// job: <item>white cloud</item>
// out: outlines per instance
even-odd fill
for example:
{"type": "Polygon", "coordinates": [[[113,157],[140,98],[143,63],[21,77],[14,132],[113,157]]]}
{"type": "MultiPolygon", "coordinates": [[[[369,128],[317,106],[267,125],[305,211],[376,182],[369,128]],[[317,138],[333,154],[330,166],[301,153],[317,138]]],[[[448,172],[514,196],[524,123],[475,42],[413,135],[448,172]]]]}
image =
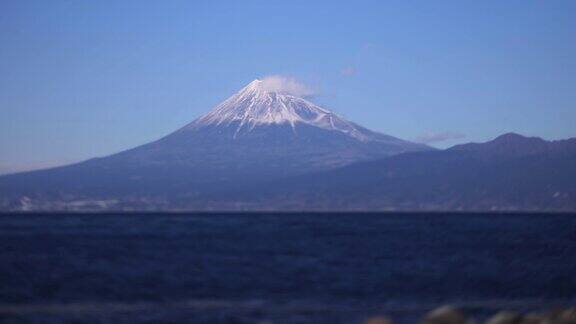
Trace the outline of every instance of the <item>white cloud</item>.
{"type": "Polygon", "coordinates": [[[356,74],[356,69],[350,66],[346,67],[341,70],[341,74],[344,76],[351,76],[355,74],[356,74]]]}
{"type": "Polygon", "coordinates": [[[440,132],[428,132],[421,135],[415,138],[414,141],[420,143],[428,144],[440,142],[448,140],[460,139],[466,137],[464,134],[456,132],[446,131],[440,132]]]}
{"type": "Polygon", "coordinates": [[[261,85],[265,91],[275,92],[287,94],[292,95],[298,97],[309,97],[315,95],[316,93],[314,90],[293,78],[283,76],[279,75],[272,75],[263,78],[261,85]]]}

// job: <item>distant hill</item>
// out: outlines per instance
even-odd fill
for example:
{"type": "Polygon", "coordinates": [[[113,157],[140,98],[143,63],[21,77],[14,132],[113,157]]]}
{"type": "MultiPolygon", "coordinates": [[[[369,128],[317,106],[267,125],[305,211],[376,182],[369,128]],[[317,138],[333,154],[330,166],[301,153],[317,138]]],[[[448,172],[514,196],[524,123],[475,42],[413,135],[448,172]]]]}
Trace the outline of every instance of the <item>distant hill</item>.
{"type": "Polygon", "coordinates": [[[576,138],[558,141],[546,141],[540,138],[528,137],[510,133],[485,143],[474,143],[454,146],[448,150],[408,153],[370,162],[357,163],[335,170],[297,177],[267,185],[267,190],[261,189],[246,190],[231,200],[252,202],[243,206],[262,208],[294,210],[394,210],[484,211],[488,210],[555,211],[576,211],[576,138]]]}

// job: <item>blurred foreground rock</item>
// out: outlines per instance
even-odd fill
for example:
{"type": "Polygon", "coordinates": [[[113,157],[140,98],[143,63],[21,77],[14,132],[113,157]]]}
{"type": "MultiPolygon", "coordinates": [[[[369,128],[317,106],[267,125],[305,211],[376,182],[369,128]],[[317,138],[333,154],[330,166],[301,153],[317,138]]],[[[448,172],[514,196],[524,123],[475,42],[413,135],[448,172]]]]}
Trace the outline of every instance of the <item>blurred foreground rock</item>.
{"type": "Polygon", "coordinates": [[[377,317],[373,317],[369,318],[362,323],[364,324],[393,324],[392,320],[387,317],[383,316],[379,316],[377,317]]]}
{"type": "Polygon", "coordinates": [[[468,324],[473,322],[467,320],[465,314],[459,309],[455,307],[451,306],[443,306],[428,313],[423,319],[421,324],[468,324]]]}
{"type": "Polygon", "coordinates": [[[506,311],[501,311],[497,313],[489,319],[486,323],[487,324],[517,324],[522,323],[522,315],[518,313],[513,311],[509,311],[505,310],[506,311]]]}
{"type": "Polygon", "coordinates": [[[420,324],[471,324],[475,323],[496,324],[576,324],[576,307],[573,307],[548,311],[522,313],[509,310],[503,310],[494,314],[484,321],[477,322],[474,318],[467,316],[464,311],[453,306],[443,306],[431,311],[423,317],[420,324]]]}

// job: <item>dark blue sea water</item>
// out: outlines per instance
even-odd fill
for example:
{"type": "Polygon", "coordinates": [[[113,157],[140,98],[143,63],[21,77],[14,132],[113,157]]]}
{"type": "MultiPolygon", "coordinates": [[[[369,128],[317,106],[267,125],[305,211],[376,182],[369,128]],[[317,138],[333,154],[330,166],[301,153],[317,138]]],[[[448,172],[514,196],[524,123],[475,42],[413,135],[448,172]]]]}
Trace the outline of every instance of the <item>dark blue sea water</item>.
{"type": "Polygon", "coordinates": [[[435,305],[450,303],[465,306],[472,311],[499,307],[518,308],[576,301],[576,215],[514,214],[172,214],[42,215],[0,215],[0,316],[7,321],[58,322],[65,319],[98,322],[160,322],[164,321],[210,323],[299,322],[356,323],[369,314],[386,313],[405,318],[414,318],[435,305]]]}

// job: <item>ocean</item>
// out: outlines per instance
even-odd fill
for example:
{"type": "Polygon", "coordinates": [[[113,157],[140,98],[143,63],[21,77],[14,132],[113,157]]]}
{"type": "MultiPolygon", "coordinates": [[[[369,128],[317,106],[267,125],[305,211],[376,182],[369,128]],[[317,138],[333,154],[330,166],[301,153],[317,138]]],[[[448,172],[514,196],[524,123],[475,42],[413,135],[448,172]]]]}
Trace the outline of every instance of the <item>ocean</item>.
{"type": "Polygon", "coordinates": [[[140,214],[0,214],[0,322],[19,322],[57,323],[71,321],[91,323],[147,323],[170,322],[203,323],[360,323],[368,316],[385,314],[396,319],[395,323],[413,323],[427,311],[440,305],[454,304],[480,317],[502,307],[516,310],[570,304],[576,302],[576,214],[388,213],[326,213],[140,214]]]}

